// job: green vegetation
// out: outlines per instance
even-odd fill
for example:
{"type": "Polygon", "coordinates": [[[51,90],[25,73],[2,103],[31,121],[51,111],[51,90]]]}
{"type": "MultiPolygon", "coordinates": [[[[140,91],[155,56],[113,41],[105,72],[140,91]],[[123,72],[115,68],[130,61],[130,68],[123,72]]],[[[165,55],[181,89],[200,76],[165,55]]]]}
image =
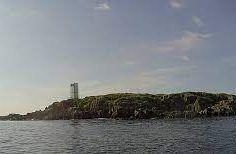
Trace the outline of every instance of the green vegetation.
{"type": "Polygon", "coordinates": [[[159,94],[155,95],[149,94],[141,94],[123,93],[94,96],[86,97],[82,99],[76,100],[71,100],[71,99],[53,103],[51,106],[46,107],[44,111],[37,111],[30,113],[26,115],[20,115],[0,117],[1,120],[48,120],[71,119],[101,118],[129,119],[137,119],[160,118],[168,118],[183,117],[187,118],[207,116],[227,116],[236,114],[236,96],[227,94],[215,94],[200,92],[184,92],[186,93],[170,94],[159,94]]]}

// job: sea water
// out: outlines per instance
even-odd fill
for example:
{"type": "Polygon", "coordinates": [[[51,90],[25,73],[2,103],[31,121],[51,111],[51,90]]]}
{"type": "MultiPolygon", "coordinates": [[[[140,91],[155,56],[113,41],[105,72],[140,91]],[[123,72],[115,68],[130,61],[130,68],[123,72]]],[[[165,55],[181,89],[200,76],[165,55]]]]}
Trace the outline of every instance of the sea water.
{"type": "Polygon", "coordinates": [[[236,117],[218,117],[216,118],[212,118],[178,119],[166,119],[136,120],[124,120],[98,119],[57,121],[0,121],[0,153],[84,153],[236,153],[236,117]]]}

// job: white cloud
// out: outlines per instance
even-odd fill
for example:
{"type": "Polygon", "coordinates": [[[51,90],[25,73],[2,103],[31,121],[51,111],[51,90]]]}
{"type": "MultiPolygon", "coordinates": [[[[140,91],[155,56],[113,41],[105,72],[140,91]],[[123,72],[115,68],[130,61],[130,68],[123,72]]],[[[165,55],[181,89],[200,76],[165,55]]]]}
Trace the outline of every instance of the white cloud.
{"type": "Polygon", "coordinates": [[[170,0],[170,5],[172,8],[179,9],[184,7],[183,2],[183,0],[170,0]]]}
{"type": "Polygon", "coordinates": [[[185,31],[182,37],[176,39],[171,41],[167,41],[159,44],[156,48],[153,49],[153,51],[158,52],[179,52],[188,51],[198,44],[206,39],[211,37],[212,35],[208,33],[204,34],[200,33],[194,33],[189,31],[185,31]]]}
{"type": "Polygon", "coordinates": [[[186,62],[190,61],[190,60],[189,56],[183,55],[185,56],[180,56],[180,58],[182,61],[186,61],[186,62]]]}
{"type": "Polygon", "coordinates": [[[192,20],[197,26],[202,27],[205,25],[205,24],[202,19],[196,16],[192,16],[192,20]]]}
{"type": "Polygon", "coordinates": [[[108,2],[104,1],[98,1],[97,0],[96,5],[94,8],[95,10],[102,11],[110,11],[111,9],[110,4],[109,6],[108,2]]]}

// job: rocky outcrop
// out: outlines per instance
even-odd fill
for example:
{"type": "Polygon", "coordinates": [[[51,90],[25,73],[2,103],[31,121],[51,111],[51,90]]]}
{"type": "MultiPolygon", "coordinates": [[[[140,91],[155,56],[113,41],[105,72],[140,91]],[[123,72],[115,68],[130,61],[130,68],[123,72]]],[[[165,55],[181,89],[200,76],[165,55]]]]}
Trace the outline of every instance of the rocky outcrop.
{"type": "Polygon", "coordinates": [[[16,121],[21,120],[25,120],[25,116],[24,115],[16,114],[10,114],[7,116],[0,116],[0,120],[7,120],[16,121]]]}
{"type": "Polygon", "coordinates": [[[130,93],[116,94],[112,94],[97,96],[92,96],[77,100],[67,100],[59,102],[56,102],[51,105],[46,107],[44,111],[37,111],[30,113],[26,115],[17,115],[16,119],[29,120],[33,119],[38,120],[48,120],[71,119],[105,118],[126,119],[137,119],[160,118],[174,118],[178,117],[187,118],[197,117],[216,116],[228,116],[236,114],[236,96],[227,94],[215,94],[200,92],[184,92],[186,93],[170,94],[159,94],[155,95],[149,94],[134,94],[130,93]]]}

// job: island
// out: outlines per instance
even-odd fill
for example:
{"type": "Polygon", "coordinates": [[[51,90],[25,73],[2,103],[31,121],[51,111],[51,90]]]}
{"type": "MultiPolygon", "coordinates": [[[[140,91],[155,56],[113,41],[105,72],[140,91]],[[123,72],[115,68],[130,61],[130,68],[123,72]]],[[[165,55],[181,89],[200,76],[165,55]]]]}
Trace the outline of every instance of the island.
{"type": "Polygon", "coordinates": [[[222,93],[216,94],[209,93],[203,92],[182,92],[184,93],[168,94],[144,94],[124,93],[120,93],[86,97],[82,99],[72,99],[64,100],[59,102],[55,102],[43,110],[36,111],[25,115],[15,114],[11,114],[7,116],[1,116],[0,120],[58,120],[81,119],[103,118],[122,119],[139,119],[162,118],[189,118],[200,117],[223,116],[227,116],[236,115],[236,96],[234,95],[222,93]]]}

